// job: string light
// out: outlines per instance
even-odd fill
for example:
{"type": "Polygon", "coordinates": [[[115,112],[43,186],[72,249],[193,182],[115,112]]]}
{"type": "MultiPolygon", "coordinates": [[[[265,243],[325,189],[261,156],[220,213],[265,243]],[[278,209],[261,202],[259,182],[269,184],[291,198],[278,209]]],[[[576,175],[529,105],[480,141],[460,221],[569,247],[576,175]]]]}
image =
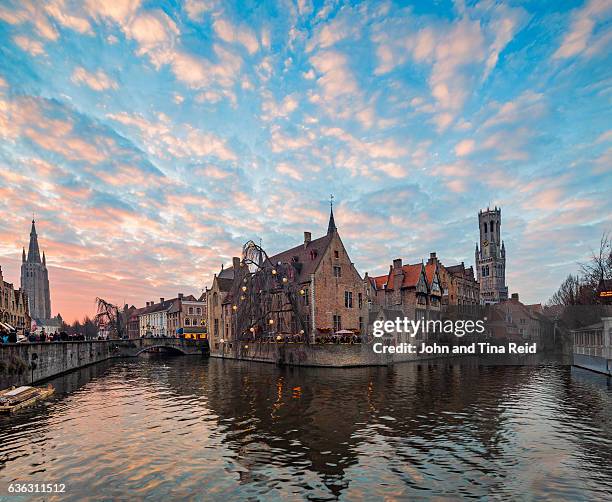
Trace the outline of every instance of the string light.
{"type": "Polygon", "coordinates": [[[273,325],[274,324],[274,320],[272,319],[271,319],[268,321],[269,325],[273,325]]]}

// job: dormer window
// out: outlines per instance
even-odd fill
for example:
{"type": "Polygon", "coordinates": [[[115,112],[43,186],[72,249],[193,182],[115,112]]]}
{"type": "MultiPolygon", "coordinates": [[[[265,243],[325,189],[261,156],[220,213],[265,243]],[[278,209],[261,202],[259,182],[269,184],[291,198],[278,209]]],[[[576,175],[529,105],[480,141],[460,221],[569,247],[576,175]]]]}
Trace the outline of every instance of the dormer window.
{"type": "Polygon", "coordinates": [[[336,250],[334,252],[334,258],[338,259],[339,257],[339,252],[340,251],[336,250]]]}

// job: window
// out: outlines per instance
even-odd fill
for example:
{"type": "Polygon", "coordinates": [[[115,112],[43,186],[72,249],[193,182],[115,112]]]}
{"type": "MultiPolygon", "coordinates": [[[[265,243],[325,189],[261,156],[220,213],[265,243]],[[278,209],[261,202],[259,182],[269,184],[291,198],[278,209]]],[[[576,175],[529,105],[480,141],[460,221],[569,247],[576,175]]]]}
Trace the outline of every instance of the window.
{"type": "Polygon", "coordinates": [[[353,308],[353,297],[352,292],[349,291],[345,291],[345,308],[353,308]]]}
{"type": "Polygon", "coordinates": [[[310,256],[311,260],[317,259],[316,258],[318,254],[316,249],[314,249],[310,251],[310,256]]]}
{"type": "Polygon", "coordinates": [[[336,249],[334,252],[334,258],[338,259],[339,257],[339,253],[336,249]]]}
{"type": "Polygon", "coordinates": [[[185,320],[185,326],[190,326],[191,324],[190,320],[191,319],[187,318],[185,320]]]}
{"type": "Polygon", "coordinates": [[[196,311],[197,315],[201,315],[201,308],[199,307],[197,307],[196,311]]]}
{"type": "Polygon", "coordinates": [[[334,315],[333,317],[334,331],[336,332],[341,330],[342,328],[342,323],[341,316],[339,315],[334,315]]]}
{"type": "Polygon", "coordinates": [[[484,232],[487,233],[487,224],[485,221],[484,226],[484,232]]]}
{"type": "Polygon", "coordinates": [[[304,302],[306,306],[308,306],[310,301],[309,289],[308,288],[304,288],[304,302]]]}
{"type": "Polygon", "coordinates": [[[363,333],[364,331],[364,326],[363,317],[359,317],[359,329],[360,333],[363,333]]]}
{"type": "Polygon", "coordinates": [[[189,307],[188,309],[188,313],[191,315],[193,315],[193,307],[189,307]]]}
{"type": "Polygon", "coordinates": [[[341,267],[339,266],[334,266],[333,269],[333,273],[334,277],[339,278],[342,276],[341,269],[341,267]]]}
{"type": "Polygon", "coordinates": [[[363,306],[363,298],[362,293],[358,293],[358,307],[360,310],[363,306]]]}
{"type": "Polygon", "coordinates": [[[215,318],[217,319],[214,319],[214,334],[216,338],[219,334],[219,319],[215,318]]]}
{"type": "Polygon", "coordinates": [[[218,305],[218,295],[216,291],[213,295],[213,305],[216,306],[218,305]]]}

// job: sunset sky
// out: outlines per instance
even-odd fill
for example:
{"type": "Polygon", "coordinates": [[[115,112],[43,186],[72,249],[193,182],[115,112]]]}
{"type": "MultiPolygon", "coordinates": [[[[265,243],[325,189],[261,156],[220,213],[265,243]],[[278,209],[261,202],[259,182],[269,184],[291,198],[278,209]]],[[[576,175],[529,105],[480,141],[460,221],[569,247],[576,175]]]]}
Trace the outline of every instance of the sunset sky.
{"type": "Polygon", "coordinates": [[[612,95],[612,0],[493,2],[346,2],[117,1],[2,1],[0,5],[0,261],[5,279],[18,285],[22,245],[27,248],[30,221],[35,213],[41,248],[47,253],[53,310],[68,320],[93,314],[95,296],[139,306],[152,299],[200,292],[248,239],[260,240],[270,254],[300,243],[305,229],[317,237],[326,231],[330,193],[334,193],[338,230],[360,273],[383,273],[396,256],[415,264],[435,250],[444,264],[473,263],[479,208],[502,206],[502,234],[506,244],[508,286],[526,302],[546,301],[563,278],[597,246],[601,233],[612,228],[612,139],[610,99],[612,95]]]}

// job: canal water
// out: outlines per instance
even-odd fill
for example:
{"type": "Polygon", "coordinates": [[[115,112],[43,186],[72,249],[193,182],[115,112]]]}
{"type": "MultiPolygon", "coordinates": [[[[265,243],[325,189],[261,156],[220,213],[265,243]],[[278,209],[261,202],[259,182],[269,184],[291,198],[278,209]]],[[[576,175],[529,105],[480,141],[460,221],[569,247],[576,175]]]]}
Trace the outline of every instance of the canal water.
{"type": "Polygon", "coordinates": [[[58,392],[52,399],[9,418],[0,417],[0,498],[5,498],[10,482],[64,483],[66,492],[57,500],[112,499],[277,500],[298,500],[455,499],[465,497],[512,500],[610,500],[612,489],[612,390],[608,381],[588,372],[552,364],[524,367],[486,367],[475,363],[399,364],[391,368],[328,369],[318,368],[279,368],[272,365],[190,357],[128,360],[88,367],[52,381],[58,392]]]}

